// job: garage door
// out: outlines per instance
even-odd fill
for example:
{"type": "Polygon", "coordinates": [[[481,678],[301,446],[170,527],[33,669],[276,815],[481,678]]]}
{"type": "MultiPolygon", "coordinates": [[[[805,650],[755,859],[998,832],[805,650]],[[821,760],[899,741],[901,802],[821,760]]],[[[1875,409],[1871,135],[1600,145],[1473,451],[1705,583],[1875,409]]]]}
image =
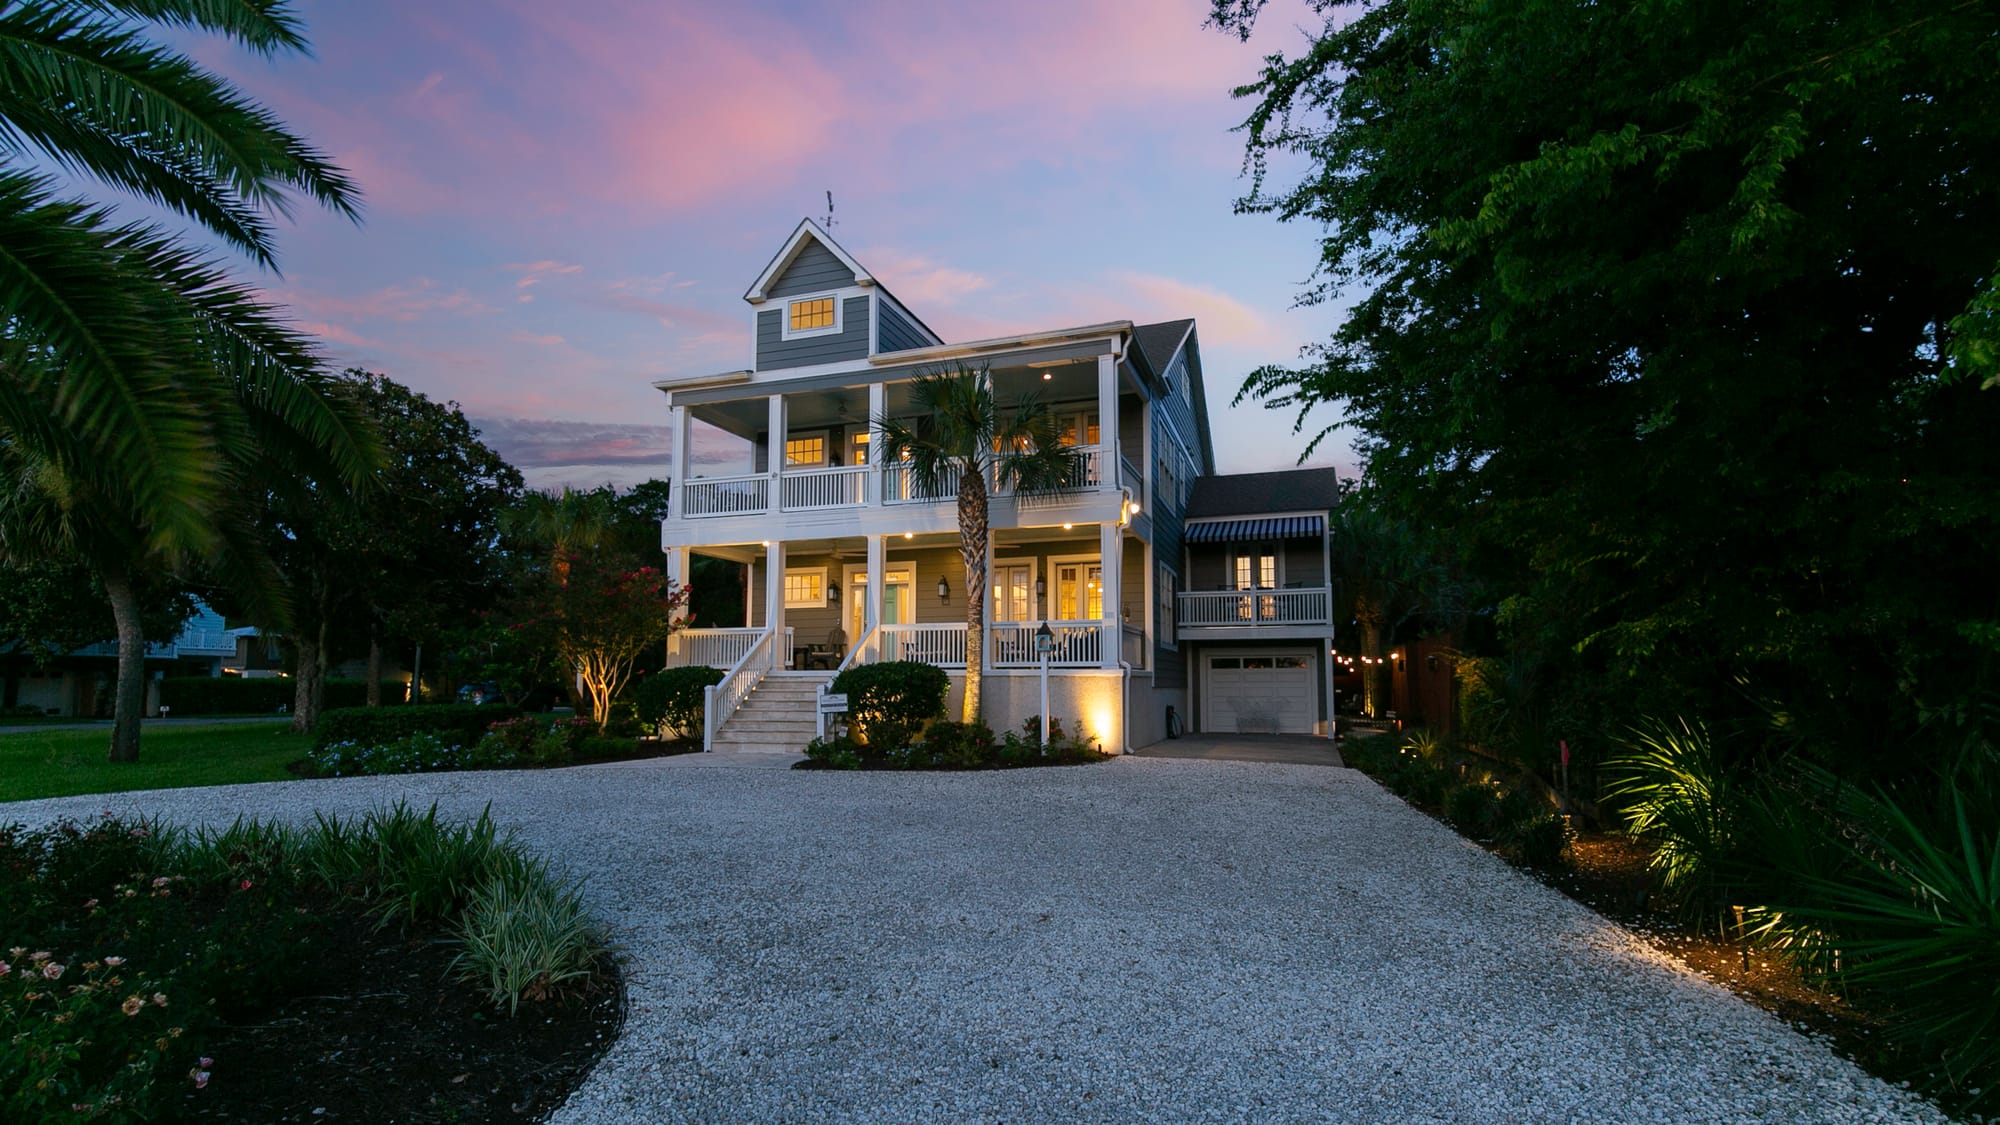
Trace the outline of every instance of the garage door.
{"type": "Polygon", "coordinates": [[[1318,709],[1310,649],[1293,652],[1275,652],[1211,654],[1206,659],[1203,728],[1208,731],[1258,733],[1313,733],[1318,709]]]}

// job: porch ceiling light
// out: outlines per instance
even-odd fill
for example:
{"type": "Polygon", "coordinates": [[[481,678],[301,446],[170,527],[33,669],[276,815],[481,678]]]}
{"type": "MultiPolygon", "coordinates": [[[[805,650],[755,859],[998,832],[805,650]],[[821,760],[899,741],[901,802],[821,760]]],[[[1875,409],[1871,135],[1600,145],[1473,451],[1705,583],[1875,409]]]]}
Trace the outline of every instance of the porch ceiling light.
{"type": "Polygon", "coordinates": [[[913,532],[903,532],[903,538],[907,540],[913,539],[913,532]]]}
{"type": "Polygon", "coordinates": [[[1040,378],[1044,381],[1051,381],[1053,378],[1053,372],[1044,368],[1040,378]]]}

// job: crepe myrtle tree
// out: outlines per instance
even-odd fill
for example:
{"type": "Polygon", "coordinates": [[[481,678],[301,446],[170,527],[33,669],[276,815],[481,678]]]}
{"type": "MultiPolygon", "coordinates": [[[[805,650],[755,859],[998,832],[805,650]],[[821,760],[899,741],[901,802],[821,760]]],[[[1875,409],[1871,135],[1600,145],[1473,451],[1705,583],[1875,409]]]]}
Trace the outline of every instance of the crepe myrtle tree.
{"type": "Polygon", "coordinates": [[[631,568],[589,555],[566,555],[560,560],[565,579],[551,585],[544,602],[545,612],[523,624],[526,630],[542,633],[547,644],[574,673],[591,718],[601,729],[609,719],[611,704],[631,678],[637,659],[654,650],[673,632],[685,625],[677,612],[686,601],[688,588],[674,586],[662,572],[652,567],[631,568]]]}
{"type": "Polygon", "coordinates": [[[1063,443],[1054,413],[1035,394],[1025,394],[1004,410],[992,386],[989,366],[958,364],[920,374],[911,387],[916,416],[909,418],[876,417],[871,424],[880,431],[883,463],[906,462],[918,488],[933,494],[956,488],[960,554],[964,563],[967,666],[962,721],[974,722],[980,715],[984,607],[988,565],[990,487],[1012,488],[1018,491],[1059,491],[1079,481],[1077,452],[1063,443]]]}

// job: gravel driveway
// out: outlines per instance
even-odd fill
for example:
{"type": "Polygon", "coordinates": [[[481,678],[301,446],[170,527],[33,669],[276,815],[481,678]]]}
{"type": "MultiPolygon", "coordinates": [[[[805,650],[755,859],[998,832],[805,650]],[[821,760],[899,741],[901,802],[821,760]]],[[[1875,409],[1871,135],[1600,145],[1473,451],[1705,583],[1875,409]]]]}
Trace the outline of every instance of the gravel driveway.
{"type": "Polygon", "coordinates": [[[1884,1084],[1403,805],[1357,772],[1324,767],[1125,758],[1094,767],[976,774],[851,774],[728,769],[696,757],[559,771],[298,782],[0,805],[0,822],[110,809],[192,820],[359,809],[400,796],[470,814],[486,802],[531,843],[589,878],[588,895],[630,957],[631,1016],[624,1035],[557,1123],[614,1122],[1945,1122],[1929,1105],[1884,1084]]]}

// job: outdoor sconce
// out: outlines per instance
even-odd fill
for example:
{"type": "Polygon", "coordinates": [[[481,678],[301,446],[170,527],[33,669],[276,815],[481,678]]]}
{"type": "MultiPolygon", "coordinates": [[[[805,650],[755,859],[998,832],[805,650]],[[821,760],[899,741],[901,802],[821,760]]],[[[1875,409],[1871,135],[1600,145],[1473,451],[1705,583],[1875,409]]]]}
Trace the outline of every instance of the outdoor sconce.
{"type": "Polygon", "coordinates": [[[841,589],[838,583],[828,583],[826,589],[829,603],[836,605],[841,601],[841,589]]]}
{"type": "Polygon", "coordinates": [[[1437,655],[1433,653],[1426,656],[1426,665],[1428,670],[1435,671],[1438,665],[1438,659],[1437,655]]]}
{"type": "Polygon", "coordinates": [[[1034,591],[1035,595],[1038,599],[1046,596],[1046,582],[1043,578],[1037,577],[1034,586],[1034,591]]]}
{"type": "Polygon", "coordinates": [[[940,577],[936,589],[937,595],[941,603],[948,604],[949,598],[949,589],[947,581],[944,577],[940,577]]]}

